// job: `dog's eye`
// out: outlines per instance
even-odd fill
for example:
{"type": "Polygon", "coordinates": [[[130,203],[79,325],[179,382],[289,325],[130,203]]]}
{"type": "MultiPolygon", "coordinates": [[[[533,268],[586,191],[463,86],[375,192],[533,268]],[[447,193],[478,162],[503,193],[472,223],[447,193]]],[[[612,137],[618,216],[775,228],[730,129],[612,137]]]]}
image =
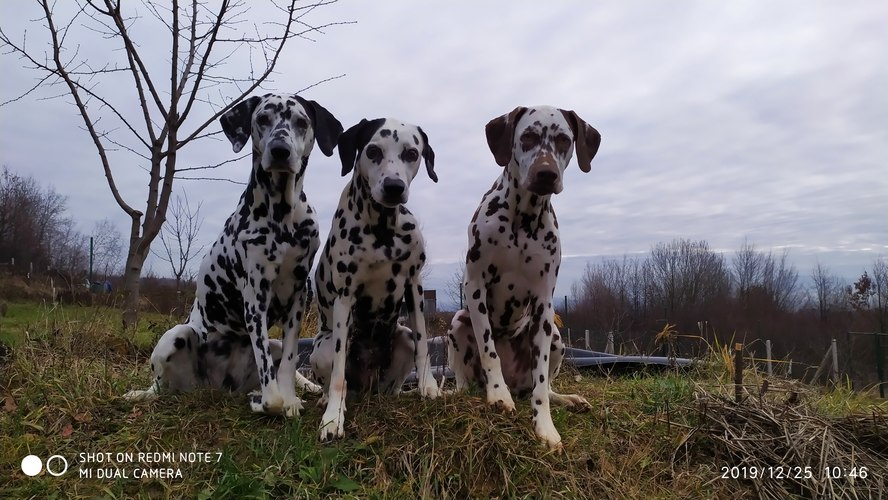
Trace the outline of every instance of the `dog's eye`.
{"type": "Polygon", "coordinates": [[[261,115],[257,116],[256,121],[257,125],[264,127],[269,125],[270,124],[270,120],[268,116],[266,115],[261,115]]]}
{"type": "Polygon", "coordinates": [[[295,126],[299,129],[306,129],[308,126],[308,122],[303,118],[298,118],[295,123],[295,126]]]}
{"type": "Polygon", "coordinates": [[[406,149],[402,154],[402,158],[405,162],[412,163],[418,160],[419,154],[417,150],[412,148],[410,149],[406,149]]]}
{"type": "Polygon", "coordinates": [[[571,145],[572,141],[570,137],[565,134],[560,134],[555,137],[555,144],[556,150],[563,153],[568,151],[571,145]]]}
{"type": "Polygon", "coordinates": [[[368,159],[375,161],[379,161],[382,159],[383,155],[382,151],[379,147],[374,145],[369,145],[366,150],[366,155],[368,159]]]}
{"type": "Polygon", "coordinates": [[[527,150],[536,146],[540,143],[540,136],[534,132],[528,131],[523,133],[520,137],[520,141],[524,150],[527,150]]]}

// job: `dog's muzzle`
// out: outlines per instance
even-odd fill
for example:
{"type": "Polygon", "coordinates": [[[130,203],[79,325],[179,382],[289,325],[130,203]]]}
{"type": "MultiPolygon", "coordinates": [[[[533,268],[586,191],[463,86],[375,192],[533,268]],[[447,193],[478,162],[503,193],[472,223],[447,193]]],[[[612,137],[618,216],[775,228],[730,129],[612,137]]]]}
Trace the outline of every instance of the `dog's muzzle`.
{"type": "Polygon", "coordinates": [[[394,206],[405,202],[406,183],[399,179],[385,178],[383,181],[383,204],[390,206],[394,206]]]}
{"type": "Polygon", "coordinates": [[[541,196],[560,193],[561,189],[560,176],[561,174],[555,162],[549,158],[543,158],[534,162],[529,169],[526,187],[528,191],[541,196]]]}
{"type": "Polygon", "coordinates": [[[269,143],[266,145],[269,162],[265,170],[281,172],[289,172],[293,171],[295,165],[293,152],[291,146],[284,141],[276,140],[269,143]]]}

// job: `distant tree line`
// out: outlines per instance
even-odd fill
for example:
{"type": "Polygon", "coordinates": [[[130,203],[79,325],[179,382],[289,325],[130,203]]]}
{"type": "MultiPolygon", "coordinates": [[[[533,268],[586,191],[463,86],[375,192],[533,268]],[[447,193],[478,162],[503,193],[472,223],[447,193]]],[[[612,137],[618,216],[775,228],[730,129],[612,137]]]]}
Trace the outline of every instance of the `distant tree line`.
{"type": "Polygon", "coordinates": [[[93,238],[93,265],[94,279],[102,280],[121,271],[123,242],[120,234],[111,221],[107,219],[97,222],[90,233],[83,233],[78,230],[76,221],[67,212],[67,198],[50,187],[42,187],[33,177],[19,175],[4,166],[0,172],[0,263],[1,269],[18,274],[32,273],[43,275],[50,274],[62,279],[69,287],[86,282],[89,266],[89,239],[93,238]]]}
{"type": "Polygon", "coordinates": [[[667,324],[675,325],[680,332],[718,336],[722,342],[733,336],[738,341],[770,338],[784,352],[820,349],[835,337],[845,340],[850,329],[874,331],[888,327],[888,266],[885,259],[879,259],[853,283],[848,283],[819,263],[808,276],[801,276],[790,260],[788,252],[761,251],[748,241],[736,252],[728,255],[712,250],[707,242],[677,239],[654,245],[649,254],[612,259],[588,264],[582,276],[572,286],[572,297],[563,316],[574,331],[588,329],[598,333],[613,332],[620,340],[640,343],[649,348],[653,335],[667,324]]]}

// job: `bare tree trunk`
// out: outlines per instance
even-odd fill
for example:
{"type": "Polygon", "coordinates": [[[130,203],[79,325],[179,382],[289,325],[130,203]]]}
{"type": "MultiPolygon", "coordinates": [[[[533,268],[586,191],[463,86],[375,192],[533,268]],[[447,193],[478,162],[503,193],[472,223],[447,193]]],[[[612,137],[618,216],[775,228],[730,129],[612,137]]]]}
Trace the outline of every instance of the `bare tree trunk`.
{"type": "Polygon", "coordinates": [[[124,309],[122,317],[123,325],[125,329],[133,328],[137,325],[138,319],[140,300],[140,280],[141,272],[144,261],[144,258],[132,253],[128,257],[124,278],[124,286],[125,294],[124,309]]]}
{"type": "Polygon", "coordinates": [[[130,235],[130,242],[124,272],[124,290],[125,294],[124,309],[122,316],[122,320],[124,329],[135,328],[137,324],[138,320],[140,300],[140,281],[142,269],[146,256],[138,251],[141,242],[140,229],[140,219],[142,214],[136,211],[137,215],[132,216],[132,223],[130,235]]]}
{"type": "Polygon", "coordinates": [[[117,0],[64,2],[37,0],[44,17],[34,20],[48,36],[46,49],[31,50],[26,44],[26,31],[12,36],[0,26],[0,42],[9,54],[17,55],[31,68],[45,74],[38,84],[0,107],[15,102],[39,88],[58,84],[67,87],[61,92],[53,91],[56,97],[68,95],[73,99],[101,161],[103,171],[115,201],[132,220],[124,277],[125,302],[123,320],[125,327],[135,326],[139,309],[139,277],[151,245],[164,223],[174,179],[178,173],[216,167],[208,166],[177,168],[177,152],[192,142],[218,134],[210,129],[223,113],[258,89],[271,76],[288,40],[341,23],[312,26],[301,19],[320,5],[328,5],[336,0],[297,6],[297,0],[278,5],[274,19],[252,20],[244,26],[268,26],[270,33],[239,30],[241,18],[254,3],[240,0],[217,2],[194,0],[184,7],[177,2],[157,2],[146,0],[139,4],[155,15],[142,19],[137,10],[124,12],[124,3],[117,0]],[[144,211],[137,210],[126,201],[118,189],[108,151],[128,152],[150,163],[147,198],[144,211]],[[157,55],[157,46],[134,39],[132,34],[149,32],[152,18],[170,33],[169,74],[146,63],[157,55]],[[81,29],[85,32],[96,32],[113,41],[112,51],[98,57],[109,59],[103,67],[95,68],[79,52],[80,43],[72,40],[81,29]],[[235,52],[263,53],[242,72],[234,72],[225,64],[235,52]],[[119,101],[110,89],[121,90],[119,77],[103,79],[110,74],[129,75],[132,93],[119,101]],[[188,119],[197,108],[207,116],[188,119]],[[138,102],[138,108],[132,113],[125,111],[138,102]],[[169,80],[169,92],[160,87],[169,80]],[[201,109],[203,104],[210,106],[209,113],[201,109]]]}

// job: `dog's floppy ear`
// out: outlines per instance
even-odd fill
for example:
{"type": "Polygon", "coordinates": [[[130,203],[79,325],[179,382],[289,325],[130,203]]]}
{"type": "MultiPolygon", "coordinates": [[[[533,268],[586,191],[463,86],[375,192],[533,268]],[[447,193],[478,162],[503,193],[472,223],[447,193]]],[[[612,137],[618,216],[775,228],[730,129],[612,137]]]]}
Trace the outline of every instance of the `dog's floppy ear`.
{"type": "Polygon", "coordinates": [[[351,127],[340,135],[338,141],[338,148],[342,166],[342,176],[347,175],[353,168],[355,164],[357,156],[361,153],[375,132],[381,127],[385,120],[380,118],[380,119],[369,120],[363,119],[357,124],[351,127]]]}
{"type": "Polygon", "coordinates": [[[515,127],[521,116],[526,112],[527,107],[519,106],[509,113],[492,120],[486,125],[485,129],[488,145],[495,158],[498,165],[503,166],[508,165],[512,158],[512,152],[515,127]]]}
{"type": "Polygon", "coordinates": [[[434,170],[434,166],[435,154],[429,143],[427,135],[421,127],[417,127],[424,144],[423,149],[421,154],[425,162],[428,175],[434,182],[438,183],[438,178],[434,170]]]}
{"type": "Polygon", "coordinates": [[[307,100],[297,95],[293,95],[297,100],[306,110],[311,120],[315,139],[322,152],[326,156],[331,156],[339,138],[343,131],[342,124],[325,108],[313,100],[307,100]]]}
{"type": "Polygon", "coordinates": [[[238,153],[249,140],[251,136],[252,118],[253,113],[261,98],[256,95],[239,103],[220,116],[219,120],[221,124],[223,132],[232,144],[234,153],[238,153]]]}
{"type": "Polygon", "coordinates": [[[596,129],[589,125],[573,111],[569,111],[561,110],[569,124],[574,135],[576,148],[577,158],[579,166],[583,172],[589,172],[591,168],[591,160],[596,154],[599,148],[601,140],[600,134],[596,129]]]}

